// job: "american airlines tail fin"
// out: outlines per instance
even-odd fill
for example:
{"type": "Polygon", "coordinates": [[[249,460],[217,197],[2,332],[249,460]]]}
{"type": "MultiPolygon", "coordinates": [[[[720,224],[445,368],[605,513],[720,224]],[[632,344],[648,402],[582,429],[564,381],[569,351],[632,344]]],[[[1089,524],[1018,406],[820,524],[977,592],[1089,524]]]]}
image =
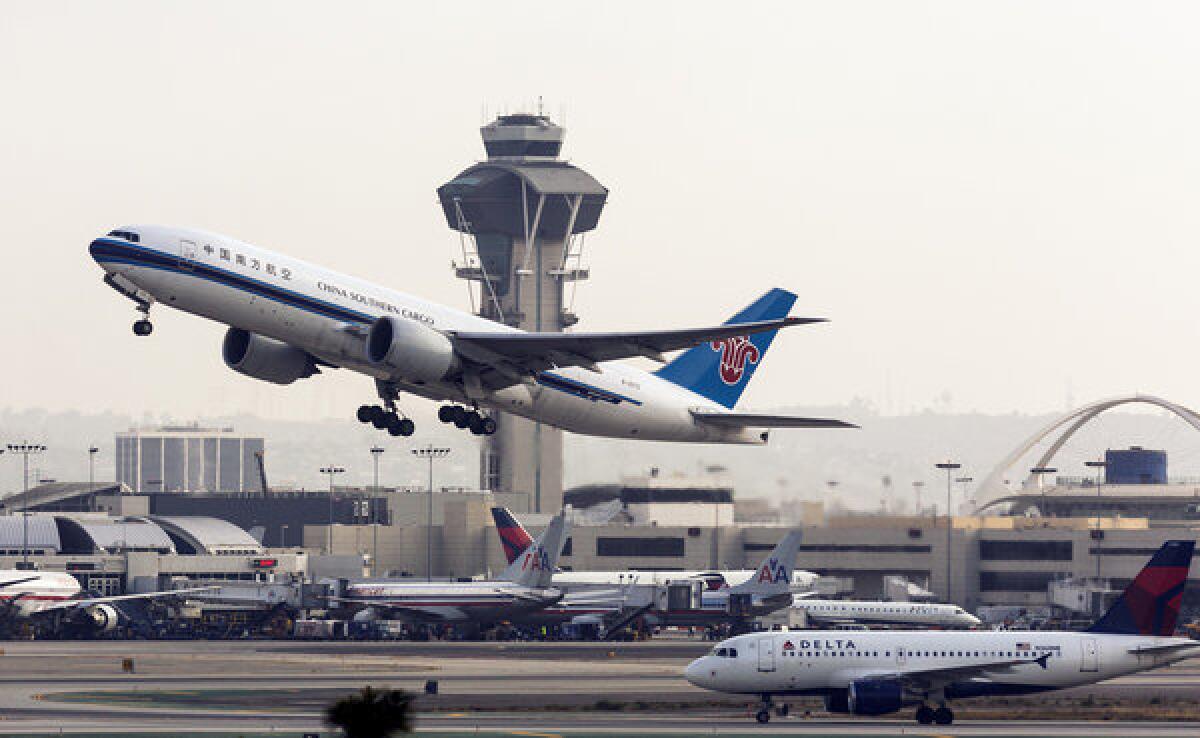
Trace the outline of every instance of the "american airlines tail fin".
{"type": "Polygon", "coordinates": [[[1156,636],[1170,636],[1174,634],[1183,592],[1196,542],[1189,540],[1166,541],[1107,612],[1089,628],[1088,632],[1114,634],[1156,636]]]}
{"type": "Polygon", "coordinates": [[[531,536],[507,509],[503,507],[492,507],[492,514],[508,563],[512,564],[522,552],[526,550],[532,542],[531,536]]]}
{"type": "Polygon", "coordinates": [[[564,511],[554,517],[547,528],[516,560],[514,560],[498,579],[533,588],[544,588],[549,587],[566,540],[567,528],[564,511]]]}
{"type": "MultiPolygon", "coordinates": [[[[735,406],[756,368],[761,362],[778,331],[768,331],[744,336],[737,336],[716,341],[707,341],[688,350],[655,372],[660,377],[731,409],[735,406]]],[[[796,300],[796,294],[775,287],[725,323],[727,325],[785,318],[796,300]]]]}
{"type": "Polygon", "coordinates": [[[769,555],[761,562],[756,571],[748,580],[729,589],[731,594],[774,595],[790,594],[790,590],[795,563],[801,539],[801,532],[793,530],[788,533],[775,547],[769,555]]]}

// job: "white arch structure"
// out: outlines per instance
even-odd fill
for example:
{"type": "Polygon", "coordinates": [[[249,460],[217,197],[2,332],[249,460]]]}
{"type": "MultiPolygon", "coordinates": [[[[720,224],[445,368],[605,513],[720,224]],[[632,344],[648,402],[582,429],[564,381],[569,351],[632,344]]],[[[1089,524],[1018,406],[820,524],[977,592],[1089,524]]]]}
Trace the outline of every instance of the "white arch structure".
{"type": "MultiPolygon", "coordinates": [[[[1008,470],[1035,446],[1057,430],[1070,425],[1048,448],[1041,456],[1033,468],[1045,467],[1066,442],[1083,426],[1105,411],[1124,404],[1137,403],[1153,405],[1168,410],[1200,432],[1200,415],[1186,407],[1151,395],[1133,395],[1097,401],[1078,408],[1057,419],[1028,438],[999,463],[982,482],[978,491],[978,510],[1001,498],[1012,494],[1003,482],[1008,470]]],[[[1034,480],[1031,472],[1021,487],[1026,487],[1034,480]]]]}

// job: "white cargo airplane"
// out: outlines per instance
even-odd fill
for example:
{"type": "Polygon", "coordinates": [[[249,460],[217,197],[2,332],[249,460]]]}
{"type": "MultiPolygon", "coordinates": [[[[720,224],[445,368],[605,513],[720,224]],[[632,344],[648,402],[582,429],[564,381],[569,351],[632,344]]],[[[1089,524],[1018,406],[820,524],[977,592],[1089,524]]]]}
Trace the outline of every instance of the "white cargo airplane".
{"type": "Polygon", "coordinates": [[[45,623],[57,629],[64,624],[79,625],[100,633],[111,632],[119,625],[120,615],[113,603],[130,600],[167,598],[220,589],[216,586],[110,596],[90,596],[82,591],[79,581],[68,573],[31,570],[0,570],[0,626],[9,626],[21,622],[45,623]]]}
{"type": "Polygon", "coordinates": [[[343,596],[332,599],[361,608],[355,619],[396,619],[429,623],[453,622],[496,623],[552,605],[562,599],[564,592],[552,586],[551,579],[566,540],[568,525],[561,511],[534,544],[506,569],[497,581],[435,582],[370,581],[350,584],[343,596]]]}
{"type": "Polygon", "coordinates": [[[1195,544],[1194,540],[1167,541],[1102,618],[1084,632],[1040,631],[881,631],[852,633],[844,631],[790,631],[738,636],[722,642],[709,654],[688,664],[685,679],[698,686],[715,691],[762,695],[762,706],[755,716],[760,723],[769,722],[772,696],[824,696],[828,711],[872,716],[892,713],[915,704],[917,723],[952,724],[953,714],[946,704],[949,699],[981,696],[1030,694],[1084,685],[1155,668],[1200,655],[1200,641],[1173,636],[1195,544]]]}
{"type": "Polygon", "coordinates": [[[808,622],[832,625],[842,623],[857,623],[865,625],[893,625],[950,628],[972,628],[981,624],[980,619],[954,604],[814,599],[798,599],[791,605],[792,609],[803,611],[808,622]]]}
{"type": "Polygon", "coordinates": [[[229,325],[221,350],[227,366],[245,375],[281,385],[317,374],[321,367],[342,367],[374,377],[383,406],[362,405],[357,418],[401,437],[414,433],[414,423],[398,412],[396,401],[402,392],[448,403],[439,409],[439,419],[478,434],[495,433],[496,421],[479,410],[504,411],[581,434],[648,440],[764,445],[772,427],[837,428],[854,426],[834,420],[736,412],[732,410],[778,329],[820,320],[787,316],[796,296],[779,288],[771,290],[724,325],[697,329],[603,333],[530,333],[420,299],[212,233],[159,226],[127,226],[92,241],[89,252],[106,272],[104,282],[135,302],[143,317],[133,324],[135,335],[151,333],[150,307],[157,302],[229,325]],[[652,373],[613,361],[637,356],[664,361],[663,352],[691,349],[652,373]]]}

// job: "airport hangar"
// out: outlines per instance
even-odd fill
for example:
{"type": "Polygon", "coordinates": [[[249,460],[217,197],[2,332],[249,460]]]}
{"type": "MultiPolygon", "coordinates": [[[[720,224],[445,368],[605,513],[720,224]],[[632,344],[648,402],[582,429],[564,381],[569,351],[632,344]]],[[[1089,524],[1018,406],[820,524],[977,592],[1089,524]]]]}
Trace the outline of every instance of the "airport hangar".
{"type": "MultiPolygon", "coordinates": [[[[1047,486],[1042,473],[1026,480],[1020,491],[983,486],[982,514],[958,515],[951,519],[948,549],[946,516],[825,515],[820,504],[806,503],[789,510],[770,509],[760,500],[735,496],[734,486],[717,474],[695,479],[654,476],[568,490],[564,497],[575,509],[575,526],[560,565],[577,570],[684,570],[753,567],[791,526],[805,533],[796,567],[824,574],[832,591],[862,598],[883,597],[888,576],[901,576],[971,610],[984,606],[1038,607],[1052,603],[1052,589],[1066,580],[1104,579],[1101,593],[1121,589],[1165,539],[1195,536],[1200,523],[1200,482],[1168,478],[1163,454],[1143,449],[1111,450],[1110,459],[1125,458],[1100,480],[1062,477],[1047,486]],[[947,550],[951,555],[949,588],[946,575],[947,550]]],[[[30,509],[41,515],[70,516],[86,511],[154,520],[183,517],[224,518],[244,527],[272,528],[269,516],[290,508],[302,538],[300,547],[258,549],[278,561],[275,578],[390,576],[478,577],[497,573],[506,566],[489,510],[512,499],[485,491],[444,487],[434,494],[431,526],[428,491],[420,488],[336,489],[332,508],[341,512],[330,527],[328,493],[313,493],[308,507],[297,506],[297,491],[246,491],[233,495],[201,491],[136,493],[123,486],[50,485],[30,491],[30,509]],[[359,516],[369,499],[378,523],[359,516]]],[[[205,572],[270,579],[253,564],[259,552],[226,556],[202,554],[187,565],[176,561],[198,554],[174,552],[156,554],[160,579],[203,581],[205,572]]],[[[1101,411],[1127,403],[1147,403],[1168,409],[1200,427],[1200,419],[1189,410],[1158,399],[1140,396],[1094,403],[1067,414],[1009,455],[1017,458],[1057,429],[1072,433],[1101,411]]],[[[108,572],[144,576],[131,559],[146,552],[124,551],[109,537],[87,556],[55,554],[38,563],[45,568],[68,568],[82,562],[108,572]]],[[[11,566],[19,555],[19,515],[0,531],[0,566],[11,566]]],[[[536,533],[549,517],[529,514],[523,520],[536,533]]],[[[1192,577],[1184,605],[1190,609],[1200,572],[1192,577]]],[[[105,585],[149,589],[145,579],[105,585]]],[[[1005,458],[992,476],[1003,480],[1012,462],[1005,458]]],[[[1044,467],[1067,439],[1059,438],[1039,466],[1044,467]]],[[[1102,606],[1090,593],[1080,615],[1102,606]]]]}

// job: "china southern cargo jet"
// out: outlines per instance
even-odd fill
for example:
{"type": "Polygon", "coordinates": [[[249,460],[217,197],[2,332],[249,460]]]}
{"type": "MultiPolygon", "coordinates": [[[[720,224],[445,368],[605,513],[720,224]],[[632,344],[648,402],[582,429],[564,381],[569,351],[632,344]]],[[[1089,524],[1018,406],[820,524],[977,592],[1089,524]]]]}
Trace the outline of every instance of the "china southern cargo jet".
{"type": "Polygon", "coordinates": [[[1173,636],[1195,544],[1194,540],[1167,541],[1104,616],[1084,632],[1038,631],[974,631],[953,633],[925,631],[795,631],[737,636],[720,643],[711,653],[687,665],[684,676],[695,685],[715,691],[762,695],[762,706],[755,717],[761,724],[769,721],[772,696],[824,696],[828,711],[864,715],[885,715],[915,704],[917,723],[947,725],[954,720],[946,701],[957,698],[1038,693],[1088,684],[1164,666],[1200,655],[1200,641],[1173,636]]]}
{"type": "Polygon", "coordinates": [[[399,412],[395,402],[403,392],[447,403],[439,409],[439,419],[478,434],[494,434],[497,423],[480,410],[504,411],[581,434],[662,441],[763,444],[771,427],[837,428],[854,426],[834,420],[736,412],[732,410],[779,329],[820,320],[787,316],[796,296],[775,288],[723,325],[698,329],[604,333],[531,333],[448,308],[213,233],[160,226],[128,226],[93,240],[89,252],[106,272],[104,281],[134,302],[143,317],[133,324],[136,336],[150,335],[149,310],[157,302],[229,325],[221,350],[227,366],[244,375],[281,385],[312,376],[324,368],[346,368],[373,377],[383,405],[362,405],[357,418],[399,437],[413,434],[415,424],[399,412]],[[690,349],[652,374],[613,360],[647,356],[663,362],[663,352],[690,349]]]}

